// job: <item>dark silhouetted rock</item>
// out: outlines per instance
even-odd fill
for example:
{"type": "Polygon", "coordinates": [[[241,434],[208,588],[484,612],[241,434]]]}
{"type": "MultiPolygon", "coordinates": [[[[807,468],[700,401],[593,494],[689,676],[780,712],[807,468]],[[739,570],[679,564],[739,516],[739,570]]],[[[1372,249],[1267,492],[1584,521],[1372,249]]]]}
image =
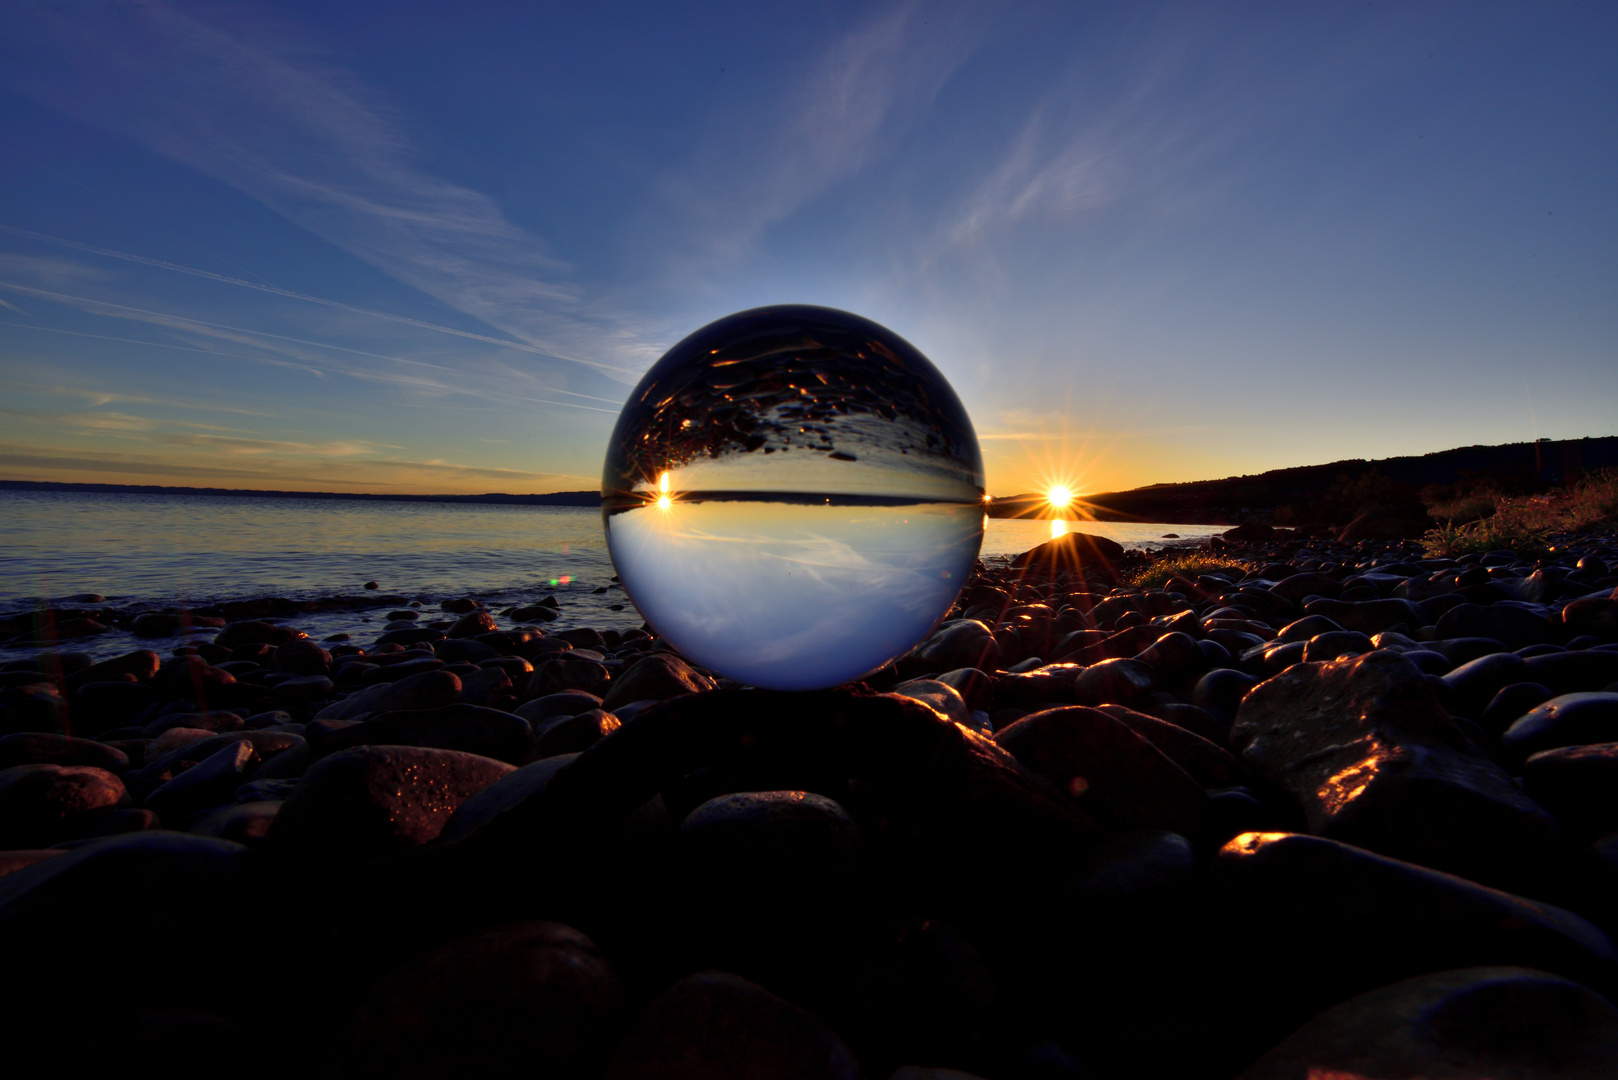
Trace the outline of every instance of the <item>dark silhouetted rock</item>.
{"type": "Polygon", "coordinates": [[[1515,721],[1500,737],[1501,750],[1511,761],[1520,762],[1537,752],[1563,747],[1618,741],[1618,693],[1596,692],[1563,694],[1535,707],[1515,721]]]}
{"type": "Polygon", "coordinates": [[[1567,832],[1588,839],[1618,829],[1618,741],[1590,745],[1570,746],[1539,752],[1528,758],[1524,765],[1523,778],[1525,791],[1555,816],[1567,832]]]}
{"type": "Polygon", "coordinates": [[[65,766],[82,765],[117,772],[129,767],[129,758],[122,750],[97,741],[47,733],[20,733],[0,737],[0,769],[26,764],[52,764],[65,766]]]}
{"type": "Polygon", "coordinates": [[[1101,661],[1086,668],[1075,677],[1073,684],[1072,699],[1083,705],[1117,704],[1129,707],[1141,704],[1150,697],[1153,687],[1153,671],[1148,665],[1138,660],[1118,658],[1101,661]]]}
{"type": "Polygon", "coordinates": [[[529,679],[525,693],[527,697],[534,698],[567,691],[581,691],[599,696],[606,695],[611,678],[609,670],[600,662],[580,656],[561,654],[538,664],[529,679]]]}
{"type": "Polygon", "coordinates": [[[361,723],[331,733],[319,741],[316,748],[319,753],[326,754],[363,745],[388,745],[426,747],[461,751],[515,764],[525,761],[534,733],[526,720],[509,712],[472,705],[457,703],[433,709],[378,713],[361,723]]]}
{"type": "Polygon", "coordinates": [[[1371,635],[1392,629],[1402,624],[1411,630],[1429,623],[1420,607],[1408,600],[1390,597],[1381,599],[1357,601],[1330,599],[1321,599],[1310,602],[1304,609],[1305,615],[1320,615],[1330,619],[1343,628],[1371,635]]]}
{"type": "Polygon", "coordinates": [[[1528,968],[1476,967],[1425,975],[1361,994],[1312,1019],[1241,1074],[1239,1080],[1296,1080],[1308,1077],[1510,1077],[1526,1080],[1618,1078],[1618,1011],[1607,999],[1576,983],[1528,968]]]}
{"type": "Polygon", "coordinates": [[[307,638],[304,633],[294,628],[253,620],[227,623],[213,642],[224,649],[233,649],[244,644],[265,644],[277,646],[307,638]]]}
{"type": "Polygon", "coordinates": [[[129,804],[129,796],[120,778],[101,768],[80,765],[28,764],[0,770],[0,848],[44,848],[79,835],[85,823],[97,814],[129,804]]]}
{"type": "Polygon", "coordinates": [[[997,732],[994,740],[1075,798],[1086,811],[1102,823],[1118,828],[1166,829],[1186,835],[1201,835],[1208,808],[1207,795],[1192,777],[1126,723],[1098,709],[1078,706],[1045,710],[1025,717],[997,732]]]}
{"type": "Polygon", "coordinates": [[[306,640],[293,640],[276,646],[274,657],[275,670],[306,676],[326,675],[329,671],[332,655],[317,643],[306,640]]]}
{"type": "Polygon", "coordinates": [[[557,772],[577,759],[578,753],[566,753],[538,760],[517,769],[470,796],[454,811],[441,834],[443,841],[452,841],[470,834],[542,790],[557,772]]]}
{"type": "Polygon", "coordinates": [[[256,847],[264,843],[282,804],[282,800],[254,800],[223,806],[195,822],[187,831],[193,835],[215,838],[240,843],[249,847],[256,847]]]}
{"type": "Polygon", "coordinates": [[[445,633],[446,638],[452,639],[467,638],[474,638],[481,634],[493,632],[497,629],[494,617],[487,611],[482,609],[469,611],[456,620],[445,633]]]}
{"type": "Polygon", "coordinates": [[[720,972],[702,972],[682,979],[644,1009],[610,1062],[606,1080],[859,1080],[859,1068],[850,1050],[832,1030],[808,1013],[736,975],[720,972]]]}
{"type": "Polygon", "coordinates": [[[602,700],[601,707],[610,713],[616,706],[642,700],[663,700],[684,694],[704,692],[713,688],[714,681],[695,671],[680,658],[666,653],[655,653],[637,660],[615,679],[602,700]]]}
{"type": "Polygon", "coordinates": [[[1378,651],[1354,658],[1293,667],[1255,688],[1243,701],[1231,733],[1232,746],[1261,776],[1290,790],[1304,812],[1310,831],[1384,854],[1494,884],[1526,889],[1541,875],[1555,839],[1555,823],[1461,733],[1439,703],[1424,674],[1397,653],[1378,651]]]}
{"type": "Polygon", "coordinates": [[[364,996],[352,1028],[348,1076],[381,1080],[460,1080],[465,1077],[538,1076],[575,1080],[599,1077],[618,1024],[623,997],[613,972],[593,942],[576,929],[553,922],[527,922],[500,926],[449,942],[393,971],[364,996]]]}
{"type": "Polygon", "coordinates": [[[1435,623],[1435,635],[1440,638],[1482,637],[1501,641],[1509,651],[1550,641],[1553,635],[1553,628],[1546,616],[1512,604],[1498,603],[1486,606],[1463,602],[1447,611],[1435,623]]]}
{"type": "Polygon", "coordinates": [[[933,633],[914,653],[918,659],[937,670],[951,670],[964,667],[974,667],[988,670],[998,667],[1001,659],[1001,650],[988,627],[975,620],[958,620],[945,625],[933,633]]]}
{"type": "Polygon", "coordinates": [[[1226,947],[1242,978],[1226,1007],[1246,1018],[1258,1049],[1280,1038],[1286,1028],[1349,996],[1416,975],[1470,966],[1521,965],[1551,972],[1588,985],[1610,986],[1618,954],[1602,931],[1571,912],[1322,838],[1290,833],[1246,833],[1224,845],[1210,868],[1226,947]]]}
{"type": "Polygon", "coordinates": [[[1124,549],[1120,544],[1107,538],[1079,532],[1068,532],[1017,556],[1010,565],[1052,575],[1064,571],[1081,574],[1086,567],[1108,567],[1120,564],[1124,557],[1124,549]]]}
{"type": "Polygon", "coordinates": [[[431,669],[395,682],[380,684],[352,693],[347,697],[324,708],[317,714],[316,719],[357,720],[369,715],[400,711],[433,709],[456,702],[461,691],[461,682],[453,672],[431,669]]]}
{"type": "Polygon", "coordinates": [[[534,761],[557,755],[581,752],[619,729],[620,723],[614,715],[599,709],[595,709],[569,717],[555,717],[541,723],[534,731],[531,743],[523,756],[522,761],[534,761]]]}

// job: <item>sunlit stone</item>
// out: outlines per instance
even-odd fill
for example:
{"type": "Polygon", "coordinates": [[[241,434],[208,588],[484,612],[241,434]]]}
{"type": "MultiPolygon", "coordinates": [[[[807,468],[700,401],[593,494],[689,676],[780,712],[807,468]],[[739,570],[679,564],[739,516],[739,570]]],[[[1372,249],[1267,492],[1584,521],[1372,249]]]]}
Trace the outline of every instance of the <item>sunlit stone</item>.
{"type": "Polygon", "coordinates": [[[982,541],[984,484],[980,451],[966,411],[944,378],[912,345],[873,322],[836,309],[778,305],[742,312],[710,324],[678,343],[650,370],[630,396],[612,435],[603,475],[603,514],[609,551],[629,597],[654,629],[693,661],[745,684],[777,689],[810,689],[838,685],[873,671],[918,643],[949,609],[965,581],[982,541]]]}

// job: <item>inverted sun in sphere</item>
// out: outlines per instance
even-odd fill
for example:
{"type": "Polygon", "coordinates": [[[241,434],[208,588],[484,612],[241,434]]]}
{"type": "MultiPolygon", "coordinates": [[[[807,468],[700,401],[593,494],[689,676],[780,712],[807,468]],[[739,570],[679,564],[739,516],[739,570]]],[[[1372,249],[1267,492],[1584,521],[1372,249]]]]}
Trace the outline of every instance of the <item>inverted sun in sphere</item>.
{"type": "Polygon", "coordinates": [[[1050,489],[1047,496],[1048,503],[1055,508],[1064,509],[1070,505],[1073,500],[1073,493],[1065,486],[1057,485],[1050,489]]]}

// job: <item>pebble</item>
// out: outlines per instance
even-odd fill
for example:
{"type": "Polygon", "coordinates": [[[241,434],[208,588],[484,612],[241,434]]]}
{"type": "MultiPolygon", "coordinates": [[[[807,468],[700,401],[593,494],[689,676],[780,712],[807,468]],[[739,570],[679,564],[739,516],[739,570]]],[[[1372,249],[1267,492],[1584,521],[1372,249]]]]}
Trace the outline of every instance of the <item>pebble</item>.
{"type": "Polygon", "coordinates": [[[352,866],[404,851],[434,839],[463,800],[513,770],[513,766],[485,757],[451,750],[400,746],[361,746],[329,755],[311,766],[285,800],[268,835],[266,844],[290,858],[329,865],[352,866]]]}

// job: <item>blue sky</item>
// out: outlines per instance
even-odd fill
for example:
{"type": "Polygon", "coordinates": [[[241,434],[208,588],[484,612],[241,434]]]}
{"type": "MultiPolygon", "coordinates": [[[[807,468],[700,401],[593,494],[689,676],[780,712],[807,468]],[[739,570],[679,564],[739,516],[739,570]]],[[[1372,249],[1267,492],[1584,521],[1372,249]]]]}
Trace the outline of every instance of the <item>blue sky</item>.
{"type": "Polygon", "coordinates": [[[1006,494],[1061,479],[1090,492],[1463,445],[1618,433],[1618,9],[1609,4],[806,4],[12,3],[0,18],[0,478],[364,491],[547,491],[596,487],[612,420],[637,378],[670,344],[714,318],[761,303],[804,302],[848,308],[893,328],[933,359],[964,399],[982,440],[991,493],[1006,494]]]}

